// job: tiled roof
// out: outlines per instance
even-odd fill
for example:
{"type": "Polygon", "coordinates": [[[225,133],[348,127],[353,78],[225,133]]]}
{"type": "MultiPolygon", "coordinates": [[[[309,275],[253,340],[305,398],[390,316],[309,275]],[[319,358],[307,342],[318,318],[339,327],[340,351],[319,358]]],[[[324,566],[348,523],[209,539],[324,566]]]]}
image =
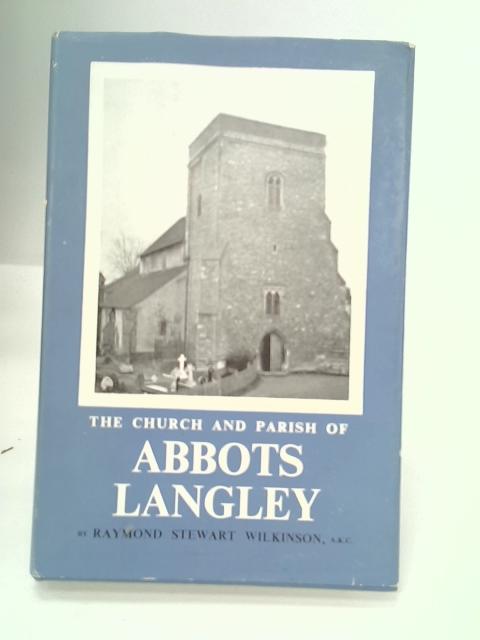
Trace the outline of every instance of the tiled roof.
{"type": "Polygon", "coordinates": [[[143,257],[160,250],[179,243],[185,241],[185,217],[182,217],[176,222],[152,244],[140,255],[143,257]]]}
{"type": "Polygon", "coordinates": [[[142,274],[136,272],[127,275],[105,286],[103,294],[103,298],[100,304],[102,307],[113,308],[129,308],[145,299],[186,270],[186,265],[171,268],[171,269],[142,274]]]}

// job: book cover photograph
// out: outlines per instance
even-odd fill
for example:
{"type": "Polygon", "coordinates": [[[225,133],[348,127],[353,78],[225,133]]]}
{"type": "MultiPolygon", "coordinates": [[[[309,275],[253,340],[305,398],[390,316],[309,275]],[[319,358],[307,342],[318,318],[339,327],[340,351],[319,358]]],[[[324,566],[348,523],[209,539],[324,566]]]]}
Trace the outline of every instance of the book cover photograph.
{"type": "Polygon", "coordinates": [[[52,39],[41,375],[31,570],[36,579],[221,583],[383,590],[395,590],[398,584],[401,405],[405,263],[414,48],[404,43],[276,38],[235,38],[156,34],[58,33],[52,39]]]}

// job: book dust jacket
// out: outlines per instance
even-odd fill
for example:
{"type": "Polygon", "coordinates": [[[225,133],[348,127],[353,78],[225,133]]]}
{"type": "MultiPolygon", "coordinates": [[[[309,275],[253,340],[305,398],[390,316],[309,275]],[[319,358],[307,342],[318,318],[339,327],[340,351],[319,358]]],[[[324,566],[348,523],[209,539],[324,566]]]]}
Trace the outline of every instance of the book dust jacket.
{"type": "Polygon", "coordinates": [[[225,583],[391,590],[398,584],[400,441],[405,258],[414,50],[402,43],[302,39],[201,37],[170,34],[59,34],[53,38],[51,76],[42,356],[31,574],[40,579],[225,583]]]}

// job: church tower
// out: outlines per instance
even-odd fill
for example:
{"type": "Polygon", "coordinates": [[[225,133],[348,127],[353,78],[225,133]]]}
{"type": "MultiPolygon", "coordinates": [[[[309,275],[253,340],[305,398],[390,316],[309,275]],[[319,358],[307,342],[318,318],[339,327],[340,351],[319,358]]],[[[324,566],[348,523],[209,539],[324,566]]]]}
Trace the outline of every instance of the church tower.
{"type": "Polygon", "coordinates": [[[330,222],[325,212],[325,135],[219,114],[190,145],[189,182],[186,242],[188,265],[186,316],[186,346],[188,355],[200,368],[242,353],[257,354],[260,369],[271,372],[297,368],[314,361],[342,358],[348,367],[350,323],[349,310],[349,292],[337,269],[337,251],[330,239],[330,222]]]}

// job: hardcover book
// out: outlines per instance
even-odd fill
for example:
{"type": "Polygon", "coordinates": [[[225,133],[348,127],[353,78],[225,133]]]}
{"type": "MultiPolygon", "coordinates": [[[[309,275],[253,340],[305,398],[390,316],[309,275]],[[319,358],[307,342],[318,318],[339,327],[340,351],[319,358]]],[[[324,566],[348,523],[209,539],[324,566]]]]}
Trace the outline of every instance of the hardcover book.
{"type": "Polygon", "coordinates": [[[52,51],[41,377],[31,572],[38,579],[111,580],[254,584],[392,590],[398,583],[400,444],[404,279],[414,50],[403,43],[301,39],[201,37],[171,34],[59,34],[54,35],[52,51]]]}

